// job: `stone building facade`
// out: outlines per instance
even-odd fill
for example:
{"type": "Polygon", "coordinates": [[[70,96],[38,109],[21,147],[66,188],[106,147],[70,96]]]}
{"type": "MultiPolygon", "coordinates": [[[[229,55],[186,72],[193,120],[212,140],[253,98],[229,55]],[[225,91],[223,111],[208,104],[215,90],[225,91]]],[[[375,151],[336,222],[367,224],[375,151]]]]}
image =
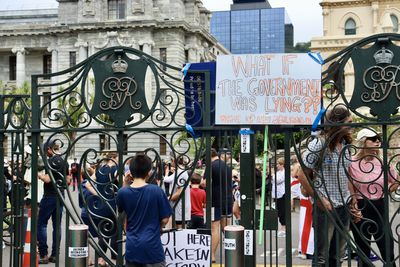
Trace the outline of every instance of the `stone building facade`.
{"type": "Polygon", "coordinates": [[[57,9],[26,10],[14,11],[0,11],[0,79],[7,84],[21,85],[23,81],[29,81],[32,74],[55,72],[68,68],[100,50],[107,47],[121,45],[135,48],[155,57],[166,57],[166,62],[175,66],[181,66],[186,62],[213,61],[217,54],[228,52],[224,47],[218,44],[216,39],[210,35],[209,31],[211,14],[202,4],[201,0],[155,0],[151,1],[137,0],[58,0],[59,4],[57,9]]]}
{"type": "MultiPolygon", "coordinates": [[[[228,50],[221,45],[217,41],[210,33],[210,22],[211,12],[205,8],[200,0],[67,0],[57,0],[58,8],[19,10],[0,10],[0,79],[5,89],[15,86],[19,87],[25,82],[30,82],[31,74],[52,73],[67,69],[84,60],[104,48],[115,46],[125,46],[135,48],[173,66],[180,67],[187,62],[214,61],[218,54],[229,54],[228,50]]],[[[97,147],[105,140],[89,140],[87,144],[97,147]]],[[[51,88],[49,92],[42,91],[43,99],[56,88],[51,88]]],[[[147,143],[155,143],[150,138],[147,143]]]]}
{"type": "MultiPolygon", "coordinates": [[[[354,43],[362,39],[375,34],[382,33],[399,32],[400,8],[400,1],[396,0],[385,0],[381,1],[373,0],[322,0],[320,4],[322,8],[323,22],[323,36],[312,38],[311,43],[311,51],[320,51],[323,58],[326,58],[340,51],[354,43]]],[[[354,73],[352,64],[350,60],[345,69],[346,95],[351,96],[354,82],[354,73]]]]}

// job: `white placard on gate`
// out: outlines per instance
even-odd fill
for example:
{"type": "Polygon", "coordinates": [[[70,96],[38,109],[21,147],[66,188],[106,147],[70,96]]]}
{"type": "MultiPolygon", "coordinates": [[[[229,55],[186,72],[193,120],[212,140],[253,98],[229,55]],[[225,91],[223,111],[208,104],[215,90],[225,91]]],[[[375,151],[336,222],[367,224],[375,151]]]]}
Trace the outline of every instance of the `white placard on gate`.
{"type": "Polygon", "coordinates": [[[84,258],[88,257],[88,247],[69,247],[68,250],[68,254],[69,258],[84,258]]]}
{"type": "Polygon", "coordinates": [[[225,238],[224,241],[224,249],[227,250],[236,250],[236,240],[234,239],[225,238]]]}
{"type": "Polygon", "coordinates": [[[244,230],[244,255],[248,255],[252,256],[253,254],[253,230],[244,230]]]}
{"type": "Polygon", "coordinates": [[[295,53],[293,54],[254,54],[232,55],[221,55],[217,57],[216,80],[216,106],[215,123],[225,125],[311,125],[320,110],[321,102],[321,65],[317,63],[307,54],[295,53]]]}
{"type": "MultiPolygon", "coordinates": [[[[250,135],[248,134],[241,134],[241,153],[250,153],[250,135]]],[[[251,129],[247,128],[242,128],[241,131],[248,131],[251,129]]]]}

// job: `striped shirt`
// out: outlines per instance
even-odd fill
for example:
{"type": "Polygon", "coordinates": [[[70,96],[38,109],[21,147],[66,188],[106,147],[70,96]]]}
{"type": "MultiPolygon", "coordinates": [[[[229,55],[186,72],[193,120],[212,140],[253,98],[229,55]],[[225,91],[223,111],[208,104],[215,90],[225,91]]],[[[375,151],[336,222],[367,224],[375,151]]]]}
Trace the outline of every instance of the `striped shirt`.
{"type": "Polygon", "coordinates": [[[336,148],[331,152],[324,144],[325,141],[323,137],[317,137],[309,143],[303,156],[303,160],[306,167],[313,169],[316,174],[313,184],[313,186],[320,196],[323,196],[331,200],[333,207],[337,208],[345,205],[350,195],[348,184],[348,178],[346,174],[351,162],[351,158],[349,148],[347,148],[343,142],[342,146],[343,148],[341,152],[336,148]],[[320,159],[321,155],[323,157],[322,162],[320,159]]]}

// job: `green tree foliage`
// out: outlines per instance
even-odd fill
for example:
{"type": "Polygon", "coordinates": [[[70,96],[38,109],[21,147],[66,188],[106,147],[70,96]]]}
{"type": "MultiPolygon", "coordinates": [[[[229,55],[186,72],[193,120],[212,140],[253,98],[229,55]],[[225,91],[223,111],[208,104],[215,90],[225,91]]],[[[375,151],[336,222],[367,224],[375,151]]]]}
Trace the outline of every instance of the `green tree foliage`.
{"type": "Polygon", "coordinates": [[[307,43],[301,42],[300,43],[296,43],[296,45],[292,48],[290,50],[290,48],[285,51],[288,53],[305,53],[309,51],[310,51],[311,43],[312,42],[305,42],[307,43]]]}

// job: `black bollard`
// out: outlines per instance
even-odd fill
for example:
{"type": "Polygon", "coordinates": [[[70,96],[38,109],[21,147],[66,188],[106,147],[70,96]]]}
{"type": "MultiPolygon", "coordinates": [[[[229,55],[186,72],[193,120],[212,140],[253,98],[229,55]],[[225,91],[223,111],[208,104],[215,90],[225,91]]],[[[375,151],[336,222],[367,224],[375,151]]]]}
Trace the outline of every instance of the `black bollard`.
{"type": "Polygon", "coordinates": [[[79,224],[77,225],[73,225],[69,226],[68,245],[68,255],[69,259],[68,263],[68,267],[84,267],[88,266],[89,253],[88,242],[88,226],[83,224],[79,224]]]}

